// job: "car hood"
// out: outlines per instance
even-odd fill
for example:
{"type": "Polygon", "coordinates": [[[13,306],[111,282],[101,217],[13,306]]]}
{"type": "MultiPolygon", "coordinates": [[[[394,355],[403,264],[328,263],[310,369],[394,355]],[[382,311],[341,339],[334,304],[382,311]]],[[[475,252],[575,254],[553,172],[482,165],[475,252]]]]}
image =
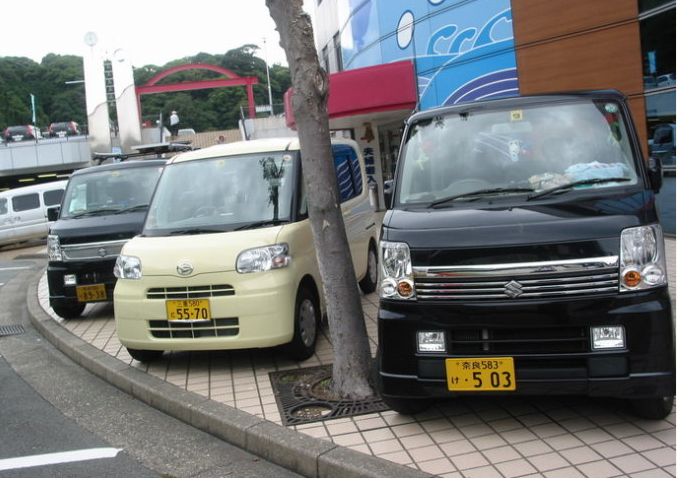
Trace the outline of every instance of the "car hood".
{"type": "Polygon", "coordinates": [[[582,241],[593,241],[605,238],[618,238],[623,229],[659,221],[654,207],[655,197],[649,190],[630,194],[592,198],[566,202],[548,202],[536,200],[502,208],[491,207],[428,209],[390,210],[384,217],[383,238],[390,241],[400,241],[408,243],[409,247],[426,249],[439,247],[468,248],[582,241]]]}
{"type": "Polygon", "coordinates": [[[254,230],[162,237],[149,237],[137,236],[124,246],[121,254],[138,257],[142,264],[142,272],[144,276],[163,276],[190,277],[206,273],[234,271],[237,258],[242,251],[257,247],[275,244],[281,230],[285,226],[276,226],[254,230]],[[181,276],[177,271],[177,265],[187,262],[191,264],[194,272],[181,276]]]}
{"type": "Polygon", "coordinates": [[[141,232],[146,214],[146,210],[126,213],[64,219],[59,219],[50,226],[50,234],[58,235],[61,244],[76,244],[122,240],[131,238],[141,232]]]}

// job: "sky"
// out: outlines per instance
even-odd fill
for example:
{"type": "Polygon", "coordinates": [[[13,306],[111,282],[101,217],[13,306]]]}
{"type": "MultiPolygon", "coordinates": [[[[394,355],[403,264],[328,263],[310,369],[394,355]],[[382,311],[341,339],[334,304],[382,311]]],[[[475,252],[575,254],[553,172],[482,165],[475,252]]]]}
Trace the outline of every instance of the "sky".
{"type": "Polygon", "coordinates": [[[245,44],[256,44],[261,48],[256,55],[271,64],[287,65],[284,52],[279,45],[279,34],[263,0],[164,0],[116,0],[112,1],[70,0],[59,3],[52,0],[31,0],[29,9],[22,9],[22,14],[4,18],[0,33],[0,56],[14,56],[27,57],[38,62],[49,53],[83,56],[88,47],[84,41],[86,33],[95,32],[98,41],[96,46],[111,54],[118,49],[124,49],[135,68],[151,64],[161,66],[170,61],[201,53],[221,54],[245,44]]]}

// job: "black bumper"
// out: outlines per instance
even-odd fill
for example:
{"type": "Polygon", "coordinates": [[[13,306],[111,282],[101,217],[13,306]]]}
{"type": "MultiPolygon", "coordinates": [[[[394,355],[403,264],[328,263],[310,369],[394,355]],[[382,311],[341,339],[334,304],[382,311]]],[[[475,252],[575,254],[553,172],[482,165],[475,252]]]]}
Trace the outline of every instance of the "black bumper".
{"type": "Polygon", "coordinates": [[[378,317],[379,339],[379,373],[381,393],[387,397],[414,398],[449,397],[463,394],[550,395],[580,395],[628,398],[671,396],[675,394],[675,345],[673,316],[668,291],[666,287],[658,290],[593,298],[519,302],[515,301],[450,303],[425,303],[381,300],[378,317]],[[472,357],[507,357],[514,357],[517,386],[515,391],[451,392],[447,389],[445,359],[472,357]],[[591,351],[589,327],[593,325],[623,325],[626,333],[626,348],[619,350],[591,351]],[[447,344],[447,354],[419,353],[416,346],[416,331],[444,331],[447,344]]]}
{"type": "Polygon", "coordinates": [[[50,262],[47,269],[47,275],[50,303],[51,306],[57,305],[69,305],[78,302],[75,285],[71,286],[64,285],[64,275],[74,274],[77,279],[77,285],[87,285],[104,284],[106,292],[106,300],[90,302],[109,302],[113,300],[113,293],[116,281],[113,271],[116,259],[91,262],[50,262]]]}

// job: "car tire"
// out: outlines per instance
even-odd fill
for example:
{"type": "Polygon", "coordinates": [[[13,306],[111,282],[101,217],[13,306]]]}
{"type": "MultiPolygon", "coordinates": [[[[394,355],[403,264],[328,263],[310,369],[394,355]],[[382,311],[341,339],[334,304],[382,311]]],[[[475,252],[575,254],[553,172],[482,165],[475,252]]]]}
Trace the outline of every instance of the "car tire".
{"type": "Polygon", "coordinates": [[[127,347],[127,350],[131,357],[136,360],[143,363],[148,363],[153,361],[159,358],[163,354],[163,350],[149,350],[135,349],[127,347]]]}
{"type": "Polygon", "coordinates": [[[636,399],[631,399],[630,403],[636,415],[645,419],[653,419],[658,420],[666,418],[672,411],[675,396],[666,396],[664,397],[655,397],[636,399]]]}
{"type": "Polygon", "coordinates": [[[378,273],[378,258],[375,247],[370,243],[367,255],[367,270],[363,279],[359,282],[359,286],[362,292],[366,294],[372,293],[376,290],[378,273]]]}
{"type": "Polygon", "coordinates": [[[85,309],[86,304],[80,303],[76,303],[74,304],[68,304],[52,305],[52,308],[56,314],[65,319],[71,319],[79,317],[85,309]]]}
{"type": "Polygon", "coordinates": [[[314,354],[319,331],[320,315],[319,302],[315,295],[307,287],[301,287],[297,294],[294,313],[294,333],[292,341],[286,345],[286,354],[291,358],[298,361],[306,360],[314,354]]]}
{"type": "Polygon", "coordinates": [[[395,412],[406,415],[414,415],[425,411],[432,405],[432,400],[428,399],[401,398],[391,397],[382,397],[382,399],[385,404],[395,412]]]}

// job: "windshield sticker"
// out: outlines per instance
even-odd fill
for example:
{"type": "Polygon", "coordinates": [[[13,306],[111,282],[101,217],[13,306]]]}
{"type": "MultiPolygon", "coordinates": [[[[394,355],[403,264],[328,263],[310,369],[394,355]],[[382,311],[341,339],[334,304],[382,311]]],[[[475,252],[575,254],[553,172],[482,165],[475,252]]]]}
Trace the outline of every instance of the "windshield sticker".
{"type": "Polygon", "coordinates": [[[510,120],[513,121],[519,121],[523,120],[523,111],[521,110],[514,110],[510,112],[510,120]]]}

